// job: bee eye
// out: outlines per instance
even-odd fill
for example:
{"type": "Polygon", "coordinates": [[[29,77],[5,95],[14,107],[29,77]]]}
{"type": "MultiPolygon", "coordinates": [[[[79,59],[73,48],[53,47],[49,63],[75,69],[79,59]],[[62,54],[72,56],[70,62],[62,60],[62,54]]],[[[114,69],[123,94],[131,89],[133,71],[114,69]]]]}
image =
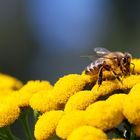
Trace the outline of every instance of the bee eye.
{"type": "Polygon", "coordinates": [[[113,57],[114,60],[118,59],[116,58],[118,57],[113,57]]]}
{"type": "Polygon", "coordinates": [[[125,58],[123,58],[123,63],[126,63],[127,61],[127,59],[125,58]]]}

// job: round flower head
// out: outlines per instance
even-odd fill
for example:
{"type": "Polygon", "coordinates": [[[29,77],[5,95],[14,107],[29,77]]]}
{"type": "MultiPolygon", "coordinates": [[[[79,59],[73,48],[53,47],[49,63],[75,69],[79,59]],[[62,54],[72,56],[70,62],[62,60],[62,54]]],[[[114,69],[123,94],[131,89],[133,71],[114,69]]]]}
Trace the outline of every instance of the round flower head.
{"type": "Polygon", "coordinates": [[[47,111],[59,109],[59,106],[57,106],[57,102],[55,100],[55,95],[54,97],[52,93],[50,89],[50,91],[43,90],[45,91],[41,91],[33,95],[30,100],[30,106],[34,109],[32,110],[36,110],[42,113],[47,111]]]}
{"type": "Polygon", "coordinates": [[[121,123],[124,118],[122,112],[121,113],[120,108],[111,105],[111,103],[104,101],[98,101],[94,103],[89,106],[86,110],[85,117],[88,124],[89,125],[90,125],[94,126],[103,130],[108,130],[113,128],[117,126],[121,123]]]}
{"type": "Polygon", "coordinates": [[[56,98],[58,103],[64,105],[66,103],[70,96],[71,96],[75,93],[82,90],[87,85],[89,81],[83,76],[76,74],[70,74],[68,75],[63,77],[58,80],[54,86],[53,93],[56,98]]]}
{"type": "Polygon", "coordinates": [[[35,81],[28,81],[27,84],[24,85],[21,90],[24,91],[32,93],[37,93],[38,91],[45,90],[49,90],[53,88],[51,84],[47,81],[41,81],[37,80],[35,81]]]}
{"type": "Polygon", "coordinates": [[[131,71],[133,71],[133,67],[134,67],[134,73],[140,73],[140,59],[132,59],[132,62],[134,64],[134,66],[133,65],[131,65],[131,71]],[[135,66],[135,67],[134,67],[135,66]]]}
{"type": "Polygon", "coordinates": [[[140,95],[138,90],[138,94],[133,95],[133,93],[131,96],[131,94],[126,97],[123,104],[123,113],[126,118],[127,118],[130,123],[135,124],[135,125],[140,124],[140,110],[139,112],[140,108],[140,95]]]}
{"type": "Polygon", "coordinates": [[[5,97],[6,98],[13,93],[13,90],[9,88],[5,88],[7,89],[1,89],[0,92],[0,104],[4,99],[5,101],[5,97]]]}
{"type": "Polygon", "coordinates": [[[55,135],[56,125],[57,127],[58,122],[61,118],[63,115],[63,111],[58,110],[56,111],[52,111],[44,113],[43,115],[39,117],[39,119],[35,125],[35,127],[34,134],[36,139],[39,140],[45,140],[54,135],[55,135]]]}
{"type": "Polygon", "coordinates": [[[68,102],[66,103],[64,111],[67,112],[73,111],[76,110],[82,110],[86,109],[87,105],[88,106],[95,101],[95,98],[92,92],[87,90],[83,90],[85,91],[80,91],[75,94],[69,98],[68,102]]]}
{"type": "Polygon", "coordinates": [[[90,126],[85,125],[80,127],[79,127],[73,130],[71,134],[69,135],[67,140],[108,140],[107,135],[101,130],[97,128],[90,126]]]}
{"type": "Polygon", "coordinates": [[[134,132],[136,135],[136,136],[140,137],[140,125],[135,125],[134,128],[134,132]]]}
{"type": "Polygon", "coordinates": [[[82,77],[86,79],[89,83],[95,84],[98,78],[98,75],[90,75],[85,73],[85,71],[83,71],[81,75],[82,77]]]}
{"type": "Polygon", "coordinates": [[[7,88],[15,90],[16,89],[18,89],[22,87],[22,82],[11,76],[4,74],[0,73],[0,89],[2,89],[6,88],[7,90],[7,88]]]}
{"type": "Polygon", "coordinates": [[[134,86],[132,86],[134,87],[130,90],[129,95],[134,95],[139,94],[140,87],[140,83],[138,83],[134,86]]]}
{"type": "Polygon", "coordinates": [[[120,82],[116,80],[111,80],[113,81],[103,81],[103,82],[100,86],[100,88],[98,84],[95,85],[92,89],[92,91],[95,97],[97,97],[97,98],[101,96],[107,95],[113,92],[114,91],[119,89],[120,87],[121,82],[120,84],[120,82]]]}
{"type": "Polygon", "coordinates": [[[38,81],[30,81],[26,83],[28,84],[26,84],[18,91],[17,96],[19,100],[18,103],[19,101],[19,106],[22,107],[27,106],[29,105],[29,101],[33,94],[34,94],[40,91],[44,90],[48,90],[52,89],[52,85],[47,81],[40,81],[36,80],[38,81]]]}
{"type": "Polygon", "coordinates": [[[11,124],[17,119],[18,119],[20,112],[20,111],[19,107],[15,104],[11,102],[9,103],[5,102],[7,103],[2,102],[4,103],[0,103],[0,127],[3,127],[11,124]]]}
{"type": "Polygon", "coordinates": [[[122,83],[120,88],[125,90],[130,89],[135,85],[140,82],[140,75],[131,75],[129,76],[128,76],[124,78],[123,79],[122,83]]]}
{"type": "Polygon", "coordinates": [[[114,108],[120,109],[121,113],[123,109],[123,102],[127,96],[127,94],[116,93],[118,94],[114,94],[109,97],[106,101],[107,102],[112,106],[114,106],[114,108]]]}
{"type": "Polygon", "coordinates": [[[58,124],[56,129],[56,133],[60,138],[65,139],[66,139],[71,132],[76,128],[78,127],[86,124],[84,116],[84,111],[71,111],[73,112],[66,113],[60,120],[58,124]]]}

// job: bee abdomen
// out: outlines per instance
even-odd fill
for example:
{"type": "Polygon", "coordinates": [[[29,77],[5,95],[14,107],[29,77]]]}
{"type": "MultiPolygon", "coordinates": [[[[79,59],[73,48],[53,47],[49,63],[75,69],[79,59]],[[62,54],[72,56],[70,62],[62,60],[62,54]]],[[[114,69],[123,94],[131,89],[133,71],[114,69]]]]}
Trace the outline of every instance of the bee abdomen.
{"type": "Polygon", "coordinates": [[[100,66],[99,65],[95,65],[92,61],[92,63],[86,67],[85,72],[87,74],[97,74],[99,70],[100,66]]]}

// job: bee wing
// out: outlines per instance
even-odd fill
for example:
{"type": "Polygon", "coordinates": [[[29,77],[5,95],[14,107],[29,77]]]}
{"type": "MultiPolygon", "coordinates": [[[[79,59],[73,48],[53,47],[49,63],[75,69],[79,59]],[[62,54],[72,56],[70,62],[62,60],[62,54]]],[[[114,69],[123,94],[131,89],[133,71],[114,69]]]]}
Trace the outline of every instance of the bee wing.
{"type": "Polygon", "coordinates": [[[95,61],[94,62],[95,65],[98,65],[103,64],[104,60],[104,58],[100,58],[95,61]]]}
{"type": "Polygon", "coordinates": [[[94,61],[98,58],[96,56],[92,55],[84,55],[86,56],[81,56],[79,57],[84,57],[88,58],[92,61],[94,61]]]}
{"type": "Polygon", "coordinates": [[[95,48],[94,47],[94,51],[95,51],[97,55],[102,56],[110,53],[110,51],[105,48],[99,47],[95,48]]]}

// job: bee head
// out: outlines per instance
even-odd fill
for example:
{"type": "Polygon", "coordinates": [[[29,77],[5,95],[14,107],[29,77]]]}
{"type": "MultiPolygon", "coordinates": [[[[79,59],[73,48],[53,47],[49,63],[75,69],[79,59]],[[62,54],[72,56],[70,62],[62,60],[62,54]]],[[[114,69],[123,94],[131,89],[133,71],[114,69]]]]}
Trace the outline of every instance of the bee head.
{"type": "Polygon", "coordinates": [[[132,55],[129,53],[124,53],[124,57],[122,59],[123,63],[122,61],[123,65],[129,65],[131,63],[132,55]]]}

